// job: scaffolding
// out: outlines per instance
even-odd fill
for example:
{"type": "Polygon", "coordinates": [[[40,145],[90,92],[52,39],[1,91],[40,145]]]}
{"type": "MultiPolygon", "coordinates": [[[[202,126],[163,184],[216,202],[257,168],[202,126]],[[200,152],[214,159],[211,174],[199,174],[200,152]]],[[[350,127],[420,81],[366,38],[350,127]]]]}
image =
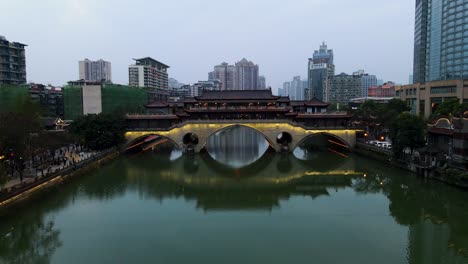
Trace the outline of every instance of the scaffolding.
{"type": "Polygon", "coordinates": [[[16,112],[21,109],[18,109],[22,102],[29,99],[29,85],[0,85],[0,113],[5,112],[16,112]]]}
{"type": "Polygon", "coordinates": [[[69,120],[73,120],[82,116],[83,116],[82,88],[79,86],[72,86],[66,85],[68,86],[63,87],[64,113],[65,119],[69,120]]]}
{"type": "Polygon", "coordinates": [[[147,104],[148,100],[147,90],[143,88],[126,86],[122,85],[109,84],[105,84],[102,88],[102,109],[103,113],[144,113],[145,110],[144,105],[147,104]]]}

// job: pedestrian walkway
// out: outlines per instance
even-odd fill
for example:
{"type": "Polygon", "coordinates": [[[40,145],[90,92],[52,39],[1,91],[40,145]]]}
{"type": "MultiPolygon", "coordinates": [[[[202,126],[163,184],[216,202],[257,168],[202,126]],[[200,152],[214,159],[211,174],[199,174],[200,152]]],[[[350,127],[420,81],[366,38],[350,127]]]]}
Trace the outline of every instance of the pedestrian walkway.
{"type": "MultiPolygon", "coordinates": [[[[64,170],[81,162],[90,159],[99,153],[95,151],[85,151],[84,147],[78,146],[68,146],[55,151],[53,155],[51,160],[47,160],[43,161],[43,165],[39,168],[32,168],[31,163],[33,162],[29,161],[30,168],[26,169],[30,172],[29,173],[25,173],[23,179],[22,183],[18,175],[11,178],[4,185],[0,190],[14,188],[19,187],[28,183],[34,181],[39,178],[54,174],[62,170],[64,170]],[[54,163],[57,165],[52,165],[54,163]]],[[[41,160],[39,154],[35,158],[40,161],[41,160]]]]}

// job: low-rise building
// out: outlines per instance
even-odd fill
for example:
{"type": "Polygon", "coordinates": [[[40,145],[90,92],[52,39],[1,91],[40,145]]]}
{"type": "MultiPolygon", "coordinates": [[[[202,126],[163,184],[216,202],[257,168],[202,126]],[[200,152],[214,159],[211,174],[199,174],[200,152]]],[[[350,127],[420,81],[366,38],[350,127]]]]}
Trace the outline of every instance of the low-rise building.
{"type": "Polygon", "coordinates": [[[32,101],[36,102],[42,107],[44,116],[54,118],[64,118],[64,105],[62,88],[60,87],[47,86],[40,84],[31,84],[29,92],[31,97],[32,101]]]}
{"type": "Polygon", "coordinates": [[[396,86],[396,97],[406,102],[412,108],[411,112],[428,118],[437,108],[439,104],[446,100],[458,99],[462,103],[468,103],[468,80],[463,80],[449,80],[437,81],[400,86],[396,86]]]}
{"type": "Polygon", "coordinates": [[[387,82],[382,85],[375,86],[371,86],[368,90],[367,96],[370,97],[395,97],[395,83],[391,82],[387,82]]]}

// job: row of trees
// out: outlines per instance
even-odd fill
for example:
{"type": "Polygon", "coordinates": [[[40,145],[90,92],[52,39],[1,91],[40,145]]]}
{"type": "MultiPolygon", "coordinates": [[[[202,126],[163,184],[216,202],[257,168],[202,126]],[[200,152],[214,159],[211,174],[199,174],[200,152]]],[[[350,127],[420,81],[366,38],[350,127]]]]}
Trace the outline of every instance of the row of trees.
{"type": "MultiPolygon", "coordinates": [[[[386,104],[380,104],[373,101],[367,101],[361,105],[356,113],[355,118],[357,122],[366,127],[370,137],[376,138],[380,135],[387,134],[392,141],[392,148],[396,158],[400,158],[405,148],[409,148],[412,152],[415,148],[420,147],[425,145],[426,141],[427,120],[421,117],[408,113],[411,109],[404,101],[397,99],[392,99],[386,104]]],[[[461,117],[468,109],[468,103],[462,103],[457,99],[443,101],[437,108],[431,116],[431,120],[441,117],[461,117]]]]}
{"type": "MultiPolygon", "coordinates": [[[[52,132],[44,130],[45,119],[41,118],[42,110],[39,105],[31,101],[30,96],[16,97],[15,108],[4,111],[0,111],[0,187],[8,180],[8,176],[19,175],[22,180],[24,170],[27,166],[29,161],[34,161],[33,157],[38,155],[42,157],[46,153],[54,153],[55,150],[67,145],[78,143],[87,147],[93,150],[101,150],[116,146],[124,142],[124,137],[125,121],[122,114],[108,114],[88,115],[77,119],[72,124],[69,131],[64,131],[60,132],[56,131],[52,132]]],[[[31,162],[32,166],[41,166],[31,162]]]]}
{"type": "Polygon", "coordinates": [[[80,144],[85,146],[90,149],[98,151],[117,146],[121,144],[125,141],[124,133],[125,129],[125,120],[122,114],[115,113],[113,114],[105,114],[101,113],[96,115],[86,115],[75,120],[70,127],[70,132],[77,137],[80,144]]]}
{"type": "Polygon", "coordinates": [[[392,149],[396,158],[400,158],[405,148],[410,148],[412,152],[415,148],[423,146],[425,142],[426,121],[420,117],[407,112],[412,109],[403,101],[398,99],[392,99],[386,104],[380,104],[373,101],[367,101],[360,106],[355,116],[356,120],[366,127],[370,137],[377,138],[378,135],[387,134],[390,138],[392,142],[392,149]]]}

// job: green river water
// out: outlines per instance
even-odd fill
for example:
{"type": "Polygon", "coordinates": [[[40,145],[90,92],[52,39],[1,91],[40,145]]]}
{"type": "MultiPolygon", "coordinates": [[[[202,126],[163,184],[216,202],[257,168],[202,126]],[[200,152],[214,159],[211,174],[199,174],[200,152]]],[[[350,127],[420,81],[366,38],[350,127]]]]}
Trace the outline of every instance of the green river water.
{"type": "Polygon", "coordinates": [[[266,147],[261,138],[233,131],[215,136],[208,145],[208,153],[181,156],[177,151],[156,151],[123,156],[93,172],[37,196],[21,206],[1,211],[0,234],[0,263],[278,263],[422,263],[468,263],[468,193],[435,181],[425,181],[411,174],[365,158],[346,153],[341,154],[326,150],[306,151],[296,150],[294,154],[263,153],[266,147]]]}

